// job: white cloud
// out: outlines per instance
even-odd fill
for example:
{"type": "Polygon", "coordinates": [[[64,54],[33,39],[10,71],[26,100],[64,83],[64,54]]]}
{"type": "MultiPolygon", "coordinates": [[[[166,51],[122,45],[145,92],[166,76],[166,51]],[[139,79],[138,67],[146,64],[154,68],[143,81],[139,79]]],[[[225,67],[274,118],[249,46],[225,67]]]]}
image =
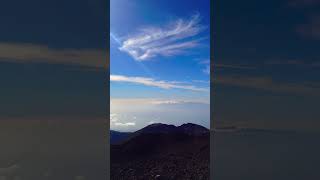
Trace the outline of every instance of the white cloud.
{"type": "Polygon", "coordinates": [[[135,126],[135,122],[127,122],[125,123],[117,122],[113,124],[116,126],[135,126]]]}
{"type": "Polygon", "coordinates": [[[114,113],[111,113],[110,116],[110,122],[113,123],[118,121],[118,116],[117,118],[118,115],[114,113]]]}
{"type": "Polygon", "coordinates": [[[150,103],[158,105],[163,104],[182,104],[187,102],[188,101],[176,100],[157,100],[153,101],[150,103]]]}
{"type": "Polygon", "coordinates": [[[191,80],[194,82],[198,83],[202,83],[209,84],[210,82],[211,81],[199,80],[191,80]]]}
{"type": "Polygon", "coordinates": [[[111,33],[110,34],[111,40],[113,40],[118,44],[119,44],[120,46],[121,42],[117,37],[115,34],[111,33]]]}
{"type": "MultiPolygon", "coordinates": [[[[111,127],[116,126],[135,126],[135,122],[120,122],[120,119],[127,119],[126,116],[127,115],[120,115],[115,113],[111,113],[110,116],[110,123],[111,127]]],[[[133,117],[134,121],[136,118],[137,117],[133,117]]]]}
{"type": "MultiPolygon", "coordinates": [[[[123,122],[123,120],[127,119],[126,116],[127,115],[123,115],[115,113],[111,113],[110,116],[110,126],[112,127],[119,126],[117,127],[122,127],[135,126],[135,122],[123,122]]],[[[132,118],[135,119],[137,118],[132,118]]]]}
{"type": "Polygon", "coordinates": [[[165,89],[182,89],[194,91],[200,91],[205,92],[209,90],[205,88],[196,87],[192,85],[182,85],[178,83],[171,81],[156,80],[152,78],[142,77],[134,77],[119,75],[110,75],[110,81],[117,82],[126,82],[130,83],[141,84],[147,86],[151,86],[160,88],[165,89]]]}
{"type": "Polygon", "coordinates": [[[200,18],[199,14],[197,14],[192,16],[190,20],[177,19],[177,21],[170,23],[165,27],[150,27],[142,29],[140,33],[136,35],[127,37],[121,44],[120,50],[126,52],[133,57],[136,61],[145,61],[157,56],[171,56],[178,55],[184,53],[186,49],[194,48],[199,45],[199,39],[194,39],[205,27],[199,24],[200,18]]]}

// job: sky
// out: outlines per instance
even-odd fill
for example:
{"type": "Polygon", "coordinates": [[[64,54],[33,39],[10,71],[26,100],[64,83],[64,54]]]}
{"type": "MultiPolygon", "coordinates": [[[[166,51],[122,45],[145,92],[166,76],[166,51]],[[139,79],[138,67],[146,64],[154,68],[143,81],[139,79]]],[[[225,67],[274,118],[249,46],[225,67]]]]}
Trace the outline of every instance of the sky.
{"type": "MultiPolygon", "coordinates": [[[[111,77],[111,103],[119,104],[125,99],[131,102],[123,104],[123,109],[112,106],[117,112],[111,114],[123,113],[130,108],[126,105],[135,100],[142,105],[137,114],[129,113],[127,118],[119,118],[118,124],[126,130],[126,123],[136,124],[127,126],[133,130],[152,122],[171,122],[178,125],[186,121],[196,122],[208,126],[208,113],[200,113],[197,109],[207,112],[209,98],[208,72],[209,46],[209,7],[207,1],[186,1],[124,0],[111,0],[110,34],[108,34],[107,17],[104,0],[48,1],[33,0],[25,2],[7,1],[0,6],[0,19],[3,25],[0,31],[0,77],[1,87],[0,120],[45,120],[49,119],[80,120],[105,119],[106,99],[105,79],[110,73],[105,71],[107,39],[110,35],[111,77]],[[162,118],[143,114],[148,112],[146,108],[157,110],[154,114],[161,114],[162,118]],[[168,109],[179,111],[179,113],[160,113],[168,109]],[[153,38],[152,43],[150,39],[138,42],[148,35],[153,38]],[[170,38],[165,36],[166,33],[176,33],[170,38]],[[145,120],[138,121],[133,118],[141,118],[142,114],[145,120]],[[153,32],[157,32],[158,36],[151,36],[153,32]],[[180,114],[181,118],[171,117],[180,114]],[[194,109],[192,114],[188,109],[194,109]]],[[[315,130],[320,129],[318,105],[319,99],[319,55],[319,16],[319,0],[297,0],[245,1],[227,0],[216,1],[213,7],[214,55],[212,77],[215,81],[211,85],[214,114],[213,121],[217,124],[237,125],[249,127],[306,130],[315,130]]]]}
{"type": "Polygon", "coordinates": [[[281,0],[259,1],[248,0],[246,1],[227,0],[214,3],[214,38],[214,74],[212,74],[214,81],[212,85],[214,94],[214,121],[217,127],[221,126],[232,125],[246,127],[274,129],[282,129],[298,131],[316,131],[320,128],[319,113],[320,87],[320,45],[320,1],[314,0],[281,0]]]}
{"type": "Polygon", "coordinates": [[[105,121],[105,116],[107,106],[104,86],[106,71],[102,68],[106,65],[107,27],[106,1],[99,0],[55,1],[47,1],[34,0],[26,2],[6,1],[0,8],[0,18],[2,25],[0,32],[0,77],[1,87],[0,120],[94,120],[99,119],[105,121]]]}
{"type": "Polygon", "coordinates": [[[163,123],[177,125],[188,123],[196,123],[209,128],[210,122],[210,28],[210,11],[209,0],[200,1],[196,3],[192,0],[184,1],[126,0],[111,0],[110,9],[110,84],[111,110],[110,121],[111,129],[121,131],[135,131],[153,123],[163,123]]]}

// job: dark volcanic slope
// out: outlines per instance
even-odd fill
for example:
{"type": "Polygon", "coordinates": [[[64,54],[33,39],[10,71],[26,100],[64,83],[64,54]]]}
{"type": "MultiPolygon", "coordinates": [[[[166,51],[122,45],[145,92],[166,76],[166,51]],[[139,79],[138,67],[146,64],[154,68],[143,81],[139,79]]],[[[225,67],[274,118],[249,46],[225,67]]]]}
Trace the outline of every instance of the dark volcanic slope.
{"type": "Polygon", "coordinates": [[[126,141],[119,145],[111,145],[111,177],[113,180],[120,179],[155,179],[156,175],[160,175],[160,179],[173,179],[177,180],[182,179],[194,179],[198,180],[205,179],[209,179],[209,132],[206,128],[193,124],[187,124],[177,127],[172,125],[158,124],[152,124],[132,134],[132,136],[126,141]]]}

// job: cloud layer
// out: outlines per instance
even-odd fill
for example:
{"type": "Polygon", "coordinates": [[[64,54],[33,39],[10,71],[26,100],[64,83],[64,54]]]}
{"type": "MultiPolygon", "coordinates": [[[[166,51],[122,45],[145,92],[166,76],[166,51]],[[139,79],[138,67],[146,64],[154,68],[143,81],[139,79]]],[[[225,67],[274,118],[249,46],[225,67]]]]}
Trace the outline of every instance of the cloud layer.
{"type": "Polygon", "coordinates": [[[199,14],[197,14],[192,16],[190,20],[178,19],[177,21],[169,23],[166,27],[150,27],[142,29],[138,35],[130,36],[123,41],[121,45],[120,50],[126,52],[133,57],[136,61],[145,61],[157,56],[171,56],[180,54],[184,53],[186,49],[194,48],[199,45],[199,39],[194,39],[193,37],[197,36],[205,27],[199,24],[200,18],[199,14]]]}
{"type": "Polygon", "coordinates": [[[110,116],[110,123],[111,127],[118,126],[124,127],[125,126],[134,126],[137,124],[134,122],[120,122],[119,117],[120,115],[115,113],[111,113],[110,116]]]}
{"type": "Polygon", "coordinates": [[[190,122],[195,122],[204,126],[208,127],[210,120],[209,121],[210,102],[210,98],[186,98],[169,97],[165,98],[111,98],[110,111],[110,125],[111,129],[121,131],[128,132],[137,130],[142,128],[146,126],[151,123],[155,123],[159,122],[169,124],[179,125],[190,122]]]}
{"type": "Polygon", "coordinates": [[[124,82],[138,84],[148,86],[156,87],[164,89],[182,89],[194,91],[200,91],[205,92],[209,91],[208,89],[204,88],[197,87],[192,85],[182,85],[179,83],[172,81],[154,80],[156,79],[145,77],[135,77],[119,75],[110,75],[110,81],[117,82],[124,82]]]}

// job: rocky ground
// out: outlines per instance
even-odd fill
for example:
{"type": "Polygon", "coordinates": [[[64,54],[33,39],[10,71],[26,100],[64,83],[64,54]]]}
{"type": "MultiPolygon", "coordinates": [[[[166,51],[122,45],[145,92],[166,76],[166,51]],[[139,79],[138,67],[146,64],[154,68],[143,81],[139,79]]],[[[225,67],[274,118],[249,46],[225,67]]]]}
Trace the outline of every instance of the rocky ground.
{"type": "Polygon", "coordinates": [[[131,161],[124,163],[113,163],[111,169],[111,180],[150,180],[154,179],[165,180],[205,180],[209,179],[209,159],[200,159],[191,155],[181,155],[173,154],[170,156],[155,157],[148,159],[131,161]]]}
{"type": "Polygon", "coordinates": [[[199,137],[192,137],[188,136],[183,138],[169,135],[163,136],[160,138],[155,135],[149,138],[142,137],[138,137],[123,145],[111,146],[111,180],[151,180],[155,179],[162,180],[209,180],[209,169],[210,165],[209,160],[209,134],[206,135],[199,137]],[[159,143],[155,146],[155,142],[159,143]]]}

